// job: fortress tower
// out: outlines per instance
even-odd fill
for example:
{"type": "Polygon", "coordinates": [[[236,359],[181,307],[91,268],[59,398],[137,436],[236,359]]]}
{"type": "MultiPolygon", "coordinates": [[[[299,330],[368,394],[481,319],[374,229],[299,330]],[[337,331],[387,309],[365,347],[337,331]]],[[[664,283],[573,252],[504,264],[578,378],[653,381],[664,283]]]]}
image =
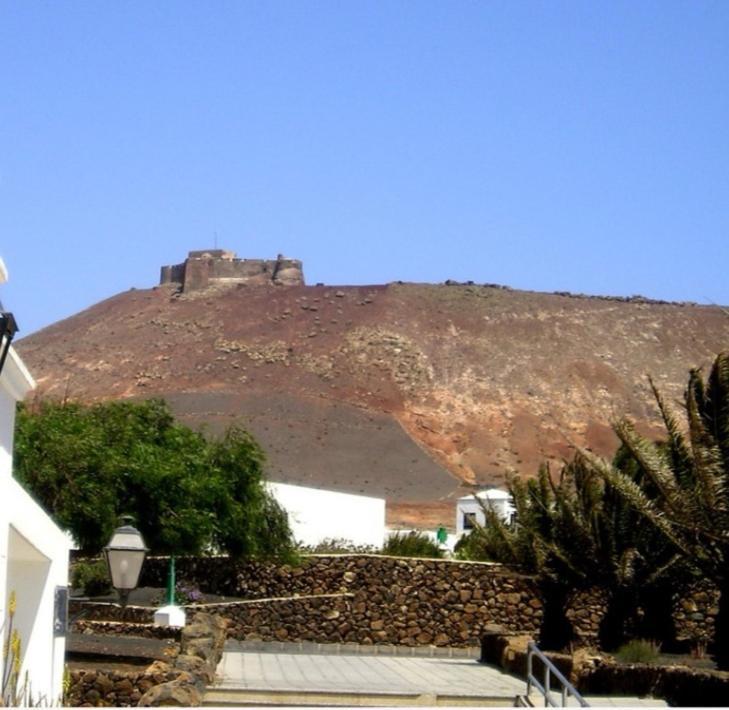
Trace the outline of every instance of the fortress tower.
{"type": "Polygon", "coordinates": [[[275,260],[249,259],[239,259],[234,252],[215,249],[213,250],[190,251],[187,258],[183,263],[161,267],[160,284],[179,284],[181,290],[186,293],[211,287],[242,284],[259,285],[304,285],[303,265],[300,260],[286,258],[279,254],[275,260]]]}

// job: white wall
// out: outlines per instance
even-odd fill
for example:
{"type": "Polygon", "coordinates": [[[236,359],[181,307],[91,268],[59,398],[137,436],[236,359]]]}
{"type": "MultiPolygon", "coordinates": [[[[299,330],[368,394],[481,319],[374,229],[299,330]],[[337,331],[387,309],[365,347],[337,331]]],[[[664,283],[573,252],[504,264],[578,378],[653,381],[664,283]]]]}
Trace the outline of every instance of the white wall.
{"type": "Polygon", "coordinates": [[[486,525],[486,516],[482,506],[489,507],[501,516],[504,521],[509,522],[513,516],[514,508],[509,497],[499,490],[482,492],[478,494],[478,499],[474,496],[463,497],[458,500],[456,508],[456,535],[460,536],[471,531],[464,525],[466,514],[474,514],[478,524],[482,526],[486,525]]]}
{"type": "Polygon", "coordinates": [[[346,539],[357,545],[369,545],[379,548],[383,545],[385,530],[385,500],[383,499],[280,483],[267,483],[268,488],[279,503],[288,513],[290,525],[295,539],[303,545],[313,546],[327,539],[346,539]]]}
{"type": "Polygon", "coordinates": [[[8,392],[7,389],[0,387],[0,478],[6,477],[10,477],[12,470],[12,453],[14,421],[16,401],[8,392]]]}
{"type": "Polygon", "coordinates": [[[16,626],[20,633],[22,645],[21,679],[27,670],[34,697],[44,696],[49,704],[58,700],[61,696],[65,645],[64,637],[55,637],[53,627],[55,586],[67,586],[68,570],[68,543],[66,537],[24,489],[11,477],[15,402],[25,396],[35,384],[12,348],[0,378],[0,620],[6,622],[10,592],[15,591],[17,599],[16,626]]]}

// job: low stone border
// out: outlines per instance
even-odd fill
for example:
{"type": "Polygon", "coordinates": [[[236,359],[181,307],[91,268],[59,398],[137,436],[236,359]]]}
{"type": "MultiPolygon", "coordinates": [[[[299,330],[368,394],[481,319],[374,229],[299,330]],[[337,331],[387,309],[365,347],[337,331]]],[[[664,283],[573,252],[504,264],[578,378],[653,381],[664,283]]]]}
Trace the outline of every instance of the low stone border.
{"type": "Polygon", "coordinates": [[[80,619],[72,623],[72,632],[84,634],[89,633],[111,636],[128,636],[159,639],[173,639],[179,641],[181,632],[180,628],[156,626],[151,623],[141,623],[118,621],[103,621],[80,619]]]}
{"type": "MultiPolygon", "coordinates": [[[[169,662],[156,661],[142,671],[128,671],[72,670],[70,676],[70,686],[66,700],[67,705],[84,707],[111,706],[117,707],[174,705],[191,707],[200,705],[206,686],[213,682],[217,666],[222,656],[227,622],[219,616],[198,612],[182,630],[164,629],[168,633],[179,633],[180,644],[174,648],[169,662]]],[[[110,627],[116,623],[119,631],[123,626],[127,632],[132,625],[121,622],[89,622],[110,627]]]]}
{"type": "Polygon", "coordinates": [[[150,688],[139,700],[138,707],[160,706],[198,706],[202,704],[202,699],[206,686],[214,681],[216,668],[221,659],[225,642],[227,621],[215,615],[198,612],[193,616],[192,623],[185,626],[181,632],[180,652],[170,667],[170,674],[177,674],[173,679],[150,688]]]}
{"type": "Polygon", "coordinates": [[[444,647],[426,646],[368,645],[363,645],[352,643],[285,642],[257,641],[243,641],[227,640],[225,650],[247,652],[254,652],[317,655],[349,655],[450,658],[463,658],[478,659],[480,653],[478,647],[444,647]]]}
{"type": "Polygon", "coordinates": [[[178,673],[172,673],[168,663],[157,662],[138,672],[126,671],[72,670],[70,674],[70,687],[66,696],[65,705],[76,707],[96,707],[101,706],[124,707],[136,706],[143,695],[155,686],[176,678],[178,673]]]}
{"type": "MultiPolygon", "coordinates": [[[[729,672],[691,669],[685,666],[663,666],[644,664],[619,665],[611,656],[598,655],[581,649],[572,654],[549,652],[544,653],[583,695],[648,696],[665,699],[671,706],[690,706],[725,707],[729,702],[729,672]]],[[[530,635],[509,633],[495,627],[482,637],[482,650],[481,661],[494,664],[511,673],[526,677],[527,642],[531,639],[530,635]]]]}
{"type": "Polygon", "coordinates": [[[578,686],[581,692],[588,694],[605,694],[643,696],[649,695],[665,699],[672,706],[726,707],[729,702],[729,672],[691,669],[685,666],[657,666],[641,664],[621,665],[605,661],[601,661],[592,668],[583,673],[578,680],[578,686]]]}
{"type": "Polygon", "coordinates": [[[114,621],[145,624],[151,623],[156,609],[152,607],[129,605],[123,608],[118,604],[111,602],[96,602],[87,600],[69,599],[69,618],[79,617],[76,623],[81,620],[88,621],[114,621]]]}

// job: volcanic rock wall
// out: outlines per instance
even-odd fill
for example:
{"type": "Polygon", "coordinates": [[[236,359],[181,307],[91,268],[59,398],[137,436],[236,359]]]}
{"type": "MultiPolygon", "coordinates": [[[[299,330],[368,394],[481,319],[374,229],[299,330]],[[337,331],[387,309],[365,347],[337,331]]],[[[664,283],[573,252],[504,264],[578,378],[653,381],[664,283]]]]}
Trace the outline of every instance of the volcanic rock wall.
{"type": "MultiPolygon", "coordinates": [[[[484,628],[492,624],[537,635],[541,624],[542,612],[541,596],[532,578],[507,570],[502,565],[366,555],[316,556],[307,557],[298,567],[251,563],[234,567],[227,558],[185,558],[176,560],[178,577],[198,586],[204,591],[256,600],[215,606],[215,612],[230,620],[229,635],[240,639],[285,640],[371,644],[462,646],[477,645],[484,628]]],[[[158,558],[146,561],[141,585],[162,586],[167,567],[167,559],[158,558]]]]}

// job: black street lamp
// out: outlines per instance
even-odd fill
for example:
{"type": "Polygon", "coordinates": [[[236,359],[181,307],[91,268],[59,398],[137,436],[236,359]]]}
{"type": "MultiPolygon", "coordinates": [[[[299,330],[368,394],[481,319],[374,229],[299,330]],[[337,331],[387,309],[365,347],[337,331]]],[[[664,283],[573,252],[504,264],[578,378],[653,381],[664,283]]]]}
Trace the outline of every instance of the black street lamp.
{"type": "Polygon", "coordinates": [[[104,549],[105,556],[113,586],[118,592],[122,607],[125,607],[130,592],[137,587],[143,563],[148,550],[139,531],[131,525],[132,518],[128,516],[122,516],[122,525],[115,530],[109,543],[104,549]]]}
{"type": "Polygon", "coordinates": [[[0,372],[1,374],[13,338],[18,330],[17,323],[12,313],[2,311],[0,306],[0,372]]]}

